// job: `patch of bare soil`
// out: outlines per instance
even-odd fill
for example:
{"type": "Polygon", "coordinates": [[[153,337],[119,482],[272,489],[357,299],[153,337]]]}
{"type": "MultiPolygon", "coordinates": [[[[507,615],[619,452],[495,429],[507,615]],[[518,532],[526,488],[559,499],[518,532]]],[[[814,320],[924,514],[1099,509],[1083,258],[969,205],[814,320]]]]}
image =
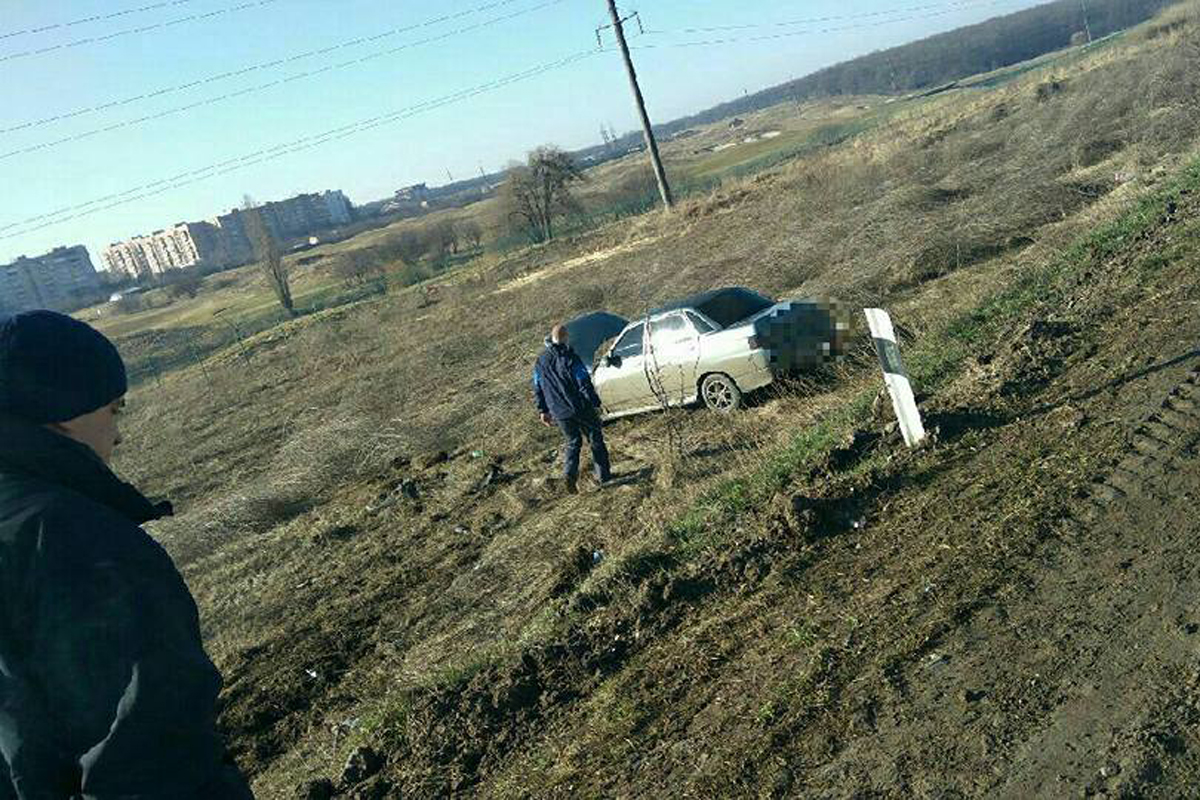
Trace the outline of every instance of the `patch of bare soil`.
{"type": "Polygon", "coordinates": [[[578,267],[605,261],[616,256],[644,248],[657,241],[658,237],[645,237],[630,242],[599,250],[544,267],[503,284],[494,291],[497,295],[528,286],[572,270],[578,267]]]}

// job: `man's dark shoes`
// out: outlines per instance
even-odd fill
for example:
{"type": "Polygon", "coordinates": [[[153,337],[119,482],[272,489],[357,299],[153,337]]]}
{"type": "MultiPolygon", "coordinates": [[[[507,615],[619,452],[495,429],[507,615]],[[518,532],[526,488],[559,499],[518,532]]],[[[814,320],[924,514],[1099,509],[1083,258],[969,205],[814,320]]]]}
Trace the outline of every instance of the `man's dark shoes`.
{"type": "Polygon", "coordinates": [[[567,476],[565,480],[565,487],[568,494],[578,494],[578,475],[573,475],[571,476],[567,476]]]}

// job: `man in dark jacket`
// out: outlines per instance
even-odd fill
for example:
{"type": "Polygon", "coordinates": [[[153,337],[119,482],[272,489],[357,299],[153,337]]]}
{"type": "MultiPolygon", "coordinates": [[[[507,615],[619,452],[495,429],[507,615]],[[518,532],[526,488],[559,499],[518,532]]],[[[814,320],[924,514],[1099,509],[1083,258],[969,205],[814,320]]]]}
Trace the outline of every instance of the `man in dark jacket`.
{"type": "Polygon", "coordinates": [[[550,341],[536,363],[533,379],[535,400],[542,422],[548,426],[557,423],[566,438],[563,469],[568,493],[576,493],[582,440],[585,434],[590,442],[595,477],[599,483],[604,484],[611,479],[609,459],[597,410],[601,404],[585,365],[569,344],[567,329],[557,324],[552,330],[550,341]]]}
{"type": "Polygon", "coordinates": [[[0,318],[0,800],[116,800],[251,800],[250,790],[226,755],[215,725],[215,704],[222,680],[202,647],[195,603],[167,553],[138,526],[171,513],[169,504],[154,504],[108,469],[127,383],[123,362],[111,343],[87,324],[44,310],[0,318]]]}

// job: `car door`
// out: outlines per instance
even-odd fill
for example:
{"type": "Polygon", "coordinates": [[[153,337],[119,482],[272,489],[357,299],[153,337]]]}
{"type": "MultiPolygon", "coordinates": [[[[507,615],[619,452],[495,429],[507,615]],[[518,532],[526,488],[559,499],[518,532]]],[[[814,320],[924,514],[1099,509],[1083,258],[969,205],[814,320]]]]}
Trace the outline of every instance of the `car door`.
{"type": "Polygon", "coordinates": [[[655,404],[647,375],[644,348],[645,324],[640,322],[627,329],[613,346],[597,368],[593,382],[603,402],[605,414],[614,415],[642,409],[655,404]]]}
{"type": "Polygon", "coordinates": [[[665,397],[672,406],[682,405],[692,401],[696,393],[697,370],[700,357],[700,343],[697,331],[682,311],[676,311],[651,319],[647,341],[647,357],[650,361],[651,374],[657,379],[651,387],[656,396],[665,397]]]}

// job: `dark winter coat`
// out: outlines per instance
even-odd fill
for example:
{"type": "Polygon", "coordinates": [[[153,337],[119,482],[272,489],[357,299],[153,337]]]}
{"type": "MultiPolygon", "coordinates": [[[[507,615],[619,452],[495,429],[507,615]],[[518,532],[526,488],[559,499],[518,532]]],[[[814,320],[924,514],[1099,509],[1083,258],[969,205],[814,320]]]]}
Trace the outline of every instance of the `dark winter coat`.
{"type": "Polygon", "coordinates": [[[138,526],[170,512],[169,505],[153,505],[131,486],[120,481],[85,445],[21,420],[0,415],[0,800],[110,800],[244,800],[251,797],[243,779],[225,759],[223,744],[215,728],[215,705],[221,678],[202,648],[196,604],[166,552],[138,526]]]}
{"type": "Polygon", "coordinates": [[[536,362],[533,379],[535,400],[539,412],[548,414],[556,420],[590,416],[601,406],[601,401],[594,388],[587,369],[577,354],[568,345],[551,343],[545,349],[536,362]]]}

